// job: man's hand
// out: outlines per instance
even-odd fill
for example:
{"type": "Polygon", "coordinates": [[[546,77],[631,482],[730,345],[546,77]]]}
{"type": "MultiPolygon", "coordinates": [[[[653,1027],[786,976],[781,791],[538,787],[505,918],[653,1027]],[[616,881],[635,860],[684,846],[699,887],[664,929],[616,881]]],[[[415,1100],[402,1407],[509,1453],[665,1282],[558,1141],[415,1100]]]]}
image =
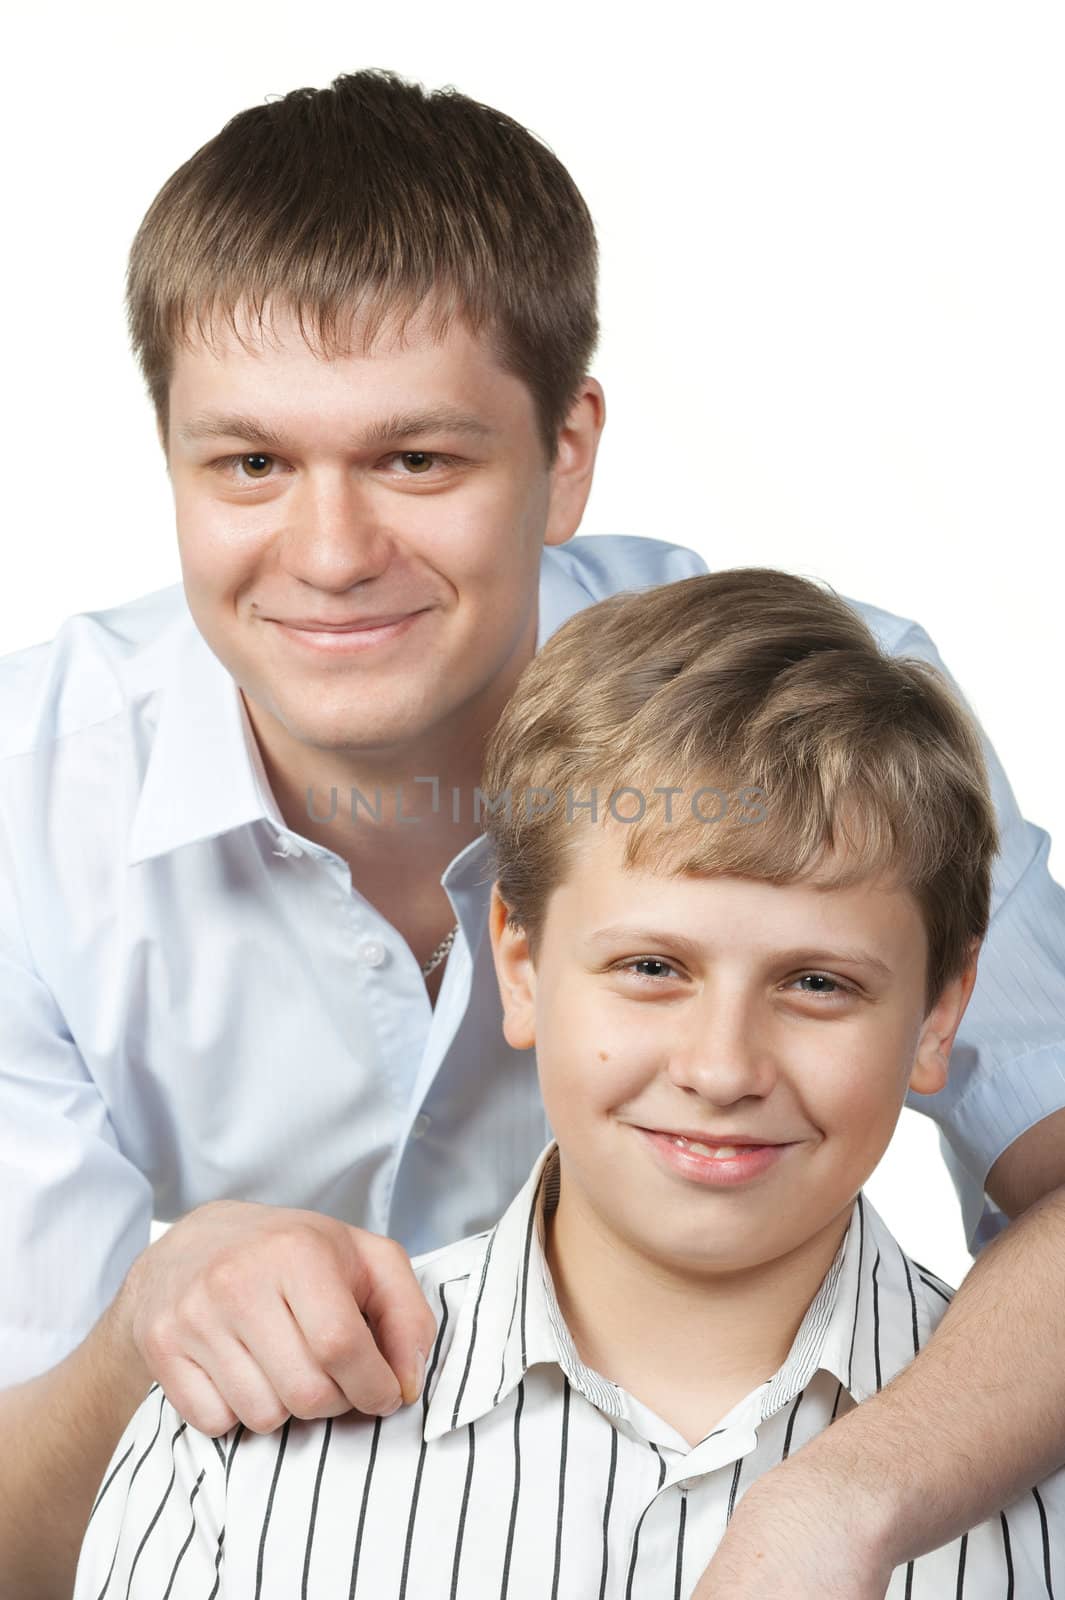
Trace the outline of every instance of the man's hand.
{"type": "Polygon", "coordinates": [[[782,1464],[758,1480],[738,1503],[721,1544],[692,1594],[692,1600],[884,1600],[893,1568],[876,1535],[876,1523],[871,1508],[845,1504],[825,1480],[805,1480],[799,1470],[801,1451],[791,1463],[782,1464]]]}
{"type": "Polygon", "coordinates": [[[422,1388],[424,1360],[436,1336],[436,1323],[401,1245],[389,1239],[312,1212],[222,1200],[199,1207],[173,1226],[137,1259],[110,1311],[146,1369],[184,1419],[200,1431],[216,1438],[241,1422],[254,1433],[272,1432],[290,1416],[319,1419],[353,1410],[383,1416],[416,1399],[422,1388]]]}

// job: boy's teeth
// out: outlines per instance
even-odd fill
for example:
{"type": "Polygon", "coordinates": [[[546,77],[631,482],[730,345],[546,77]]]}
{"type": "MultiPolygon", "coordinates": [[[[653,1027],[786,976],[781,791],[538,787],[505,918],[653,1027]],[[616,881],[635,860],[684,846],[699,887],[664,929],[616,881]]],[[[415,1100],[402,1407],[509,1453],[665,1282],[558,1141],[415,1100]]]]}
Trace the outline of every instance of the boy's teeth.
{"type": "Polygon", "coordinates": [[[675,1136],[673,1142],[679,1146],[708,1156],[714,1159],[727,1159],[736,1157],[738,1153],[737,1147],[724,1145],[717,1147],[711,1147],[705,1144],[688,1140],[681,1136],[675,1136]]]}

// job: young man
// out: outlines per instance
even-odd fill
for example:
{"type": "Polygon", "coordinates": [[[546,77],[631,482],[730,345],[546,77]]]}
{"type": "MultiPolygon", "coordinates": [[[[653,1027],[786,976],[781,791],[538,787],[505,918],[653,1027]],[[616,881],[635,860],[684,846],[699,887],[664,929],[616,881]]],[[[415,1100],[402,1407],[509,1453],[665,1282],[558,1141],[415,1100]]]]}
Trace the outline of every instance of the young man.
{"type": "MultiPolygon", "coordinates": [[[[183,585],[66,624],[52,643],[15,654],[0,669],[0,1137],[3,1145],[0,1530],[4,1578],[19,1595],[66,1595],[95,1486],[116,1440],[154,1378],[190,1423],[210,1433],[390,1407],[417,1396],[436,1325],[407,1258],[487,1226],[513,1198],[548,1133],[531,1051],[506,1044],[487,938],[486,843],[476,797],[484,744],[523,666],[563,621],[597,599],[704,571],[694,552],[644,539],[576,539],[604,418],[602,387],[587,372],[596,339],[595,232],[573,180],[541,141],[492,108],[371,72],[241,113],[166,183],[131,252],[130,313],[174,488],[183,585]],[[176,1224],[147,1248],[152,1214],[176,1224]]],[[[1040,833],[1022,821],[1001,769],[988,753],[1004,848],[996,873],[992,932],[950,1085],[926,1102],[943,1132],[973,1246],[1026,1209],[965,1283],[945,1327],[890,1399],[786,1476],[789,1600],[805,1554],[811,1595],[844,1566],[877,1558],[884,1529],[937,1543],[1065,1455],[1065,1335],[1045,1328],[1039,1303],[1065,1245],[1065,1217],[1051,1193],[1064,1181],[1065,915],[1040,833]],[[1027,1351],[1009,1399],[1010,1449],[981,1450],[1001,1421],[989,1378],[1018,1344],[1027,1351]],[[868,1535],[834,1543],[825,1497],[868,1535]],[[918,1435],[922,1471],[897,1467],[918,1435]],[[986,1454],[985,1477],[958,1467],[986,1454]]],[[[767,1490],[728,1534],[718,1564],[787,1525],[767,1490]]],[[[859,607],[887,649],[937,657],[915,624],[859,607]]]]}
{"type": "MultiPolygon", "coordinates": [[[[499,870],[489,926],[509,1043],[534,1050],[553,1139],[496,1227],[413,1262],[439,1323],[422,1404],[387,1418],[288,1423],[277,1437],[195,1435],[157,1391],[144,1402],[121,1443],[91,1520],[74,1594],[154,1596],[401,1597],[688,1596],[750,1484],[908,1365],[944,1314],[951,1290],[903,1252],[860,1189],[886,1148],[907,1092],[940,1093],[987,924],[995,824],[975,728],[926,663],[889,658],[843,602],[799,578],[752,568],[607,600],[567,622],[525,672],[492,738],[486,768],[499,870]]],[[[893,1574],[888,1594],[913,1600],[1037,1600],[1065,1585],[1065,1470],[976,1528],[893,1574]]]]}

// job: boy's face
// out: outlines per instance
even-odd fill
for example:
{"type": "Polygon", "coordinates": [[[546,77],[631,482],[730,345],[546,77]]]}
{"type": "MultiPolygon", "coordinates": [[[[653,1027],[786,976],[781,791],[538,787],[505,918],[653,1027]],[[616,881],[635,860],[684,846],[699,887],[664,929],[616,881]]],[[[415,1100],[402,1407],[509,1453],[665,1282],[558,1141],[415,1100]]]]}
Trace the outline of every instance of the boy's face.
{"type": "Polygon", "coordinates": [[[923,1003],[928,940],[912,895],[867,883],[828,892],[806,884],[776,885],[734,877],[667,876],[624,869],[620,827],[588,827],[567,878],[549,898],[535,970],[523,932],[504,928],[505,908],[494,890],[490,923],[509,1042],[519,1049],[535,1044],[544,1104],[563,1157],[563,1196],[579,1205],[598,1233],[682,1274],[746,1269],[780,1258],[838,1223],[889,1143],[908,1087],[933,1093],[945,1084],[950,1044],[975,978],[975,969],[952,985],[926,1018],[923,1003]],[[676,1148],[664,1134],[682,1134],[718,1147],[743,1137],[778,1149],[720,1163],[676,1148]]]}
{"type": "Polygon", "coordinates": [[[444,341],[433,341],[420,313],[399,345],[388,322],[370,352],[323,360],[309,349],[292,318],[278,313],[263,334],[244,320],[246,350],[231,333],[177,352],[171,386],[167,454],[175,498],[181,563],[190,609],[204,637],[279,738],[346,751],[399,748],[431,731],[444,736],[490,728],[535,646],[540,552],[571,537],[583,512],[603,418],[602,390],[589,378],[561,435],[559,463],[547,470],[529,388],[499,367],[486,345],[456,319],[444,341]],[[362,625],[360,631],[314,632],[313,622],[362,625]]]}

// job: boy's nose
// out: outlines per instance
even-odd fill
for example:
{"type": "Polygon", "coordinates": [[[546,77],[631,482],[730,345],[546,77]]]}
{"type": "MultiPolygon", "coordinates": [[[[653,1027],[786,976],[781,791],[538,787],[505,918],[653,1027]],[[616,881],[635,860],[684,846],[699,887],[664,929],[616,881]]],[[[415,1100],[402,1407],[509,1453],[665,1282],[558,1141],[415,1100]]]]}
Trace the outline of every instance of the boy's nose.
{"type": "Polygon", "coordinates": [[[676,1041],[669,1057],[669,1075],[676,1086],[694,1091],[711,1104],[728,1105],[747,1096],[765,1097],[777,1081],[777,1070],[772,1052],[748,1006],[738,996],[726,997],[717,994],[689,1019],[691,1024],[676,1041]]]}

